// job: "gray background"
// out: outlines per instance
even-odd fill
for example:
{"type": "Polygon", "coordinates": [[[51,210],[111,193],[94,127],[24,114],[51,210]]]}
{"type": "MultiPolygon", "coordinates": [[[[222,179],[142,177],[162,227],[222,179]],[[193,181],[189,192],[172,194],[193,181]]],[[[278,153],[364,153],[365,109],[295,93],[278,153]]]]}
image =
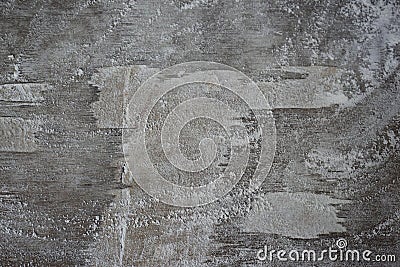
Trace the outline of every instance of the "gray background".
{"type": "MultiPolygon", "coordinates": [[[[346,238],[351,248],[368,249],[381,254],[399,254],[399,118],[400,11],[398,1],[213,1],[209,0],[165,1],[6,1],[0,4],[0,265],[5,266],[250,266],[261,264],[254,254],[265,245],[288,249],[324,249],[333,245],[338,237],[346,238]],[[277,150],[271,170],[259,191],[254,194],[245,194],[245,184],[240,184],[221,201],[204,207],[190,209],[173,207],[155,201],[133,183],[126,183],[128,174],[124,165],[121,127],[107,124],[107,107],[95,104],[111,98],[103,93],[118,88],[126,69],[132,68],[138,83],[155,71],[175,64],[195,60],[215,61],[234,67],[252,78],[270,98],[277,130],[277,150]],[[138,65],[144,65],[139,72],[133,69],[138,65]]],[[[343,263],[343,266],[391,266],[383,263],[343,263]]],[[[303,266],[309,263],[285,263],[274,261],[275,266],[303,266]]],[[[326,260],[316,266],[339,266],[326,260]]]]}

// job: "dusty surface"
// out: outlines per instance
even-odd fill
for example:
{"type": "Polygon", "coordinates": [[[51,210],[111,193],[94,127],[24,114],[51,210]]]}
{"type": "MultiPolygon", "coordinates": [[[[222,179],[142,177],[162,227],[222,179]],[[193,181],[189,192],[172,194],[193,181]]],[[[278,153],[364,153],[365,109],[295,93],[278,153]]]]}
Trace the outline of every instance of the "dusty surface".
{"type": "MultiPolygon", "coordinates": [[[[211,0],[159,1],[36,1],[5,0],[0,5],[0,266],[249,266],[272,264],[257,260],[256,252],[266,245],[274,248],[321,250],[334,245],[337,238],[345,238],[351,248],[368,249],[378,254],[396,254],[398,263],[343,263],[347,266],[398,266],[400,258],[400,213],[399,209],[400,141],[400,7],[397,1],[215,1],[211,0]],[[253,80],[269,101],[276,128],[276,148],[272,166],[258,190],[248,190],[257,159],[257,150],[242,178],[232,191],[218,201],[200,207],[186,208],[167,205],[150,196],[139,187],[128,170],[123,151],[124,115],[127,101],[144,81],[163,68],[190,61],[209,61],[222,63],[238,69],[253,80]]],[[[193,147],[204,135],[213,137],[224,132],[211,122],[197,121],[182,128],[182,149],[188,158],[196,158],[199,151],[193,147]]],[[[148,148],[152,151],[151,159],[165,178],[176,183],[197,184],[207,182],[214,172],[189,176],[185,179],[168,165],[159,151],[160,147],[151,143],[148,148]]],[[[167,96],[169,103],[160,101],[151,114],[153,122],[166,115],[160,110],[198,92],[195,88],[183,88],[167,96]]],[[[274,261],[274,266],[300,266],[317,263],[289,263],[274,261]]],[[[334,262],[325,260],[316,266],[339,266],[334,262]]],[[[222,101],[230,102],[229,94],[218,94],[222,101]]],[[[224,155],[224,142],[217,154],[224,155]]],[[[156,129],[152,136],[161,135],[156,129]]]]}

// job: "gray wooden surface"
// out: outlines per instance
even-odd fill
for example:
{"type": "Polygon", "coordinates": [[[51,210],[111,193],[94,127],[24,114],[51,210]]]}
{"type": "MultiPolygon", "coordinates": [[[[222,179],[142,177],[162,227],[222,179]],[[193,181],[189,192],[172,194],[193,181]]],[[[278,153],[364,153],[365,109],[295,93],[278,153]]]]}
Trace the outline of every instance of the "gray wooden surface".
{"type": "Polygon", "coordinates": [[[149,1],[120,0],[100,1],[31,1],[3,0],[0,6],[0,266],[357,266],[398,266],[400,247],[399,239],[400,109],[400,9],[398,1],[225,1],[221,0],[149,1]],[[172,207],[152,198],[137,185],[127,169],[122,147],[123,128],[120,123],[126,81],[135,89],[156,71],[181,63],[200,60],[222,63],[240,70],[254,81],[270,102],[276,126],[276,150],[272,166],[261,187],[255,192],[249,192],[246,182],[251,175],[251,169],[231,192],[217,202],[194,208],[172,207]],[[377,254],[394,254],[398,258],[396,263],[358,262],[261,262],[255,254],[266,245],[276,249],[324,249],[334,246],[337,238],[346,238],[349,248],[370,250],[377,254]]]}

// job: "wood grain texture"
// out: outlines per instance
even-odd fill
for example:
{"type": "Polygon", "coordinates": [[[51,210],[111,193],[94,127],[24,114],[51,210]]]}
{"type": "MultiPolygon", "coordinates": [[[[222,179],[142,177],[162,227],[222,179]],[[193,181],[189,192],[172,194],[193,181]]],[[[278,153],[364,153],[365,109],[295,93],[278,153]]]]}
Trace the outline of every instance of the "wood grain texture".
{"type": "Polygon", "coordinates": [[[398,266],[400,254],[399,178],[400,170],[400,75],[400,9],[398,1],[245,1],[183,0],[162,1],[108,0],[69,1],[36,0],[32,1],[4,0],[0,5],[0,266],[265,266],[339,266],[337,262],[260,262],[255,255],[265,244],[276,249],[310,249],[321,250],[334,245],[339,237],[345,238],[351,248],[368,249],[378,254],[397,254],[397,263],[347,262],[341,266],[398,266]],[[250,77],[271,100],[277,135],[277,146],[271,170],[258,191],[249,194],[246,183],[251,173],[247,173],[234,189],[222,199],[209,205],[193,208],[172,207],[156,200],[144,192],[134,181],[127,170],[122,147],[123,130],[118,115],[123,103],[109,100],[124,98],[120,90],[126,81],[137,86],[156,71],[180,63],[200,60],[218,62],[234,67],[250,77]],[[29,122],[29,144],[23,147],[23,122],[29,122]],[[126,75],[127,68],[136,75],[126,75]]]}

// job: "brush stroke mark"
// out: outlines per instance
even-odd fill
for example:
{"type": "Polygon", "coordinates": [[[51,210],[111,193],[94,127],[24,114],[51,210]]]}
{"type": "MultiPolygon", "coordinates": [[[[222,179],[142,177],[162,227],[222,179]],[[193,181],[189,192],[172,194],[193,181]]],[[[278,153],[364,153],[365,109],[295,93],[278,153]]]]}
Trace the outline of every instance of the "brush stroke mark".
{"type": "Polygon", "coordinates": [[[117,67],[112,67],[100,68],[92,77],[89,83],[99,90],[99,101],[92,103],[92,109],[97,120],[97,124],[99,128],[123,128],[123,116],[125,103],[128,101],[135,91],[138,86],[158,70],[144,66],[138,65],[137,66],[117,67]]]}
{"type": "MultiPolygon", "coordinates": [[[[272,109],[310,109],[325,108],[335,106],[339,106],[339,113],[333,115],[328,125],[321,124],[323,128],[330,129],[334,124],[335,130],[328,130],[326,134],[322,134],[323,139],[333,142],[337,145],[341,142],[348,142],[355,138],[366,141],[365,135],[372,137],[376,135],[376,131],[385,126],[389,120],[399,113],[399,90],[388,90],[387,88],[397,88],[400,81],[396,72],[389,76],[385,82],[377,89],[367,93],[354,92],[350,93],[346,79],[347,71],[334,67],[315,66],[307,67],[293,66],[267,70],[267,76],[273,81],[256,81],[257,85],[267,98],[272,109]],[[353,117],[354,108],[360,111],[360,122],[354,125],[349,122],[353,117]],[[333,137],[331,133],[339,131],[343,133],[341,138],[333,137]],[[375,112],[369,111],[371,107],[375,107],[375,112]]],[[[93,109],[100,128],[122,128],[122,118],[125,104],[120,104],[129,100],[141,82],[155,73],[158,69],[152,69],[142,65],[140,66],[114,67],[99,69],[100,75],[93,75],[91,83],[100,89],[100,101],[93,103],[93,109]],[[123,78],[124,69],[132,69],[125,74],[132,73],[134,77],[141,77],[141,79],[129,77],[123,78]],[[122,95],[123,87],[126,93],[122,95]],[[120,83],[120,87],[114,85],[120,83]],[[121,86],[123,79],[125,83],[121,86]],[[128,89],[128,80],[130,85],[128,89]]]]}
{"type": "Polygon", "coordinates": [[[48,90],[49,86],[45,84],[35,83],[20,83],[16,84],[6,84],[0,85],[0,105],[12,106],[27,105],[39,105],[43,100],[44,102],[43,92],[48,90]]]}
{"type": "MultiPolygon", "coordinates": [[[[263,92],[270,103],[271,108],[321,108],[345,104],[351,100],[345,93],[342,86],[339,82],[340,78],[344,71],[340,69],[333,67],[313,66],[315,67],[288,67],[280,69],[273,69],[269,70],[271,78],[277,75],[284,78],[278,81],[264,82],[260,81],[256,82],[262,92],[263,92]]],[[[92,77],[90,84],[99,89],[99,100],[92,104],[92,109],[98,121],[98,128],[123,128],[124,107],[141,83],[159,70],[142,65],[134,65],[132,66],[124,66],[100,68],[92,77]]]]}
{"type": "Polygon", "coordinates": [[[319,108],[348,103],[349,97],[344,93],[343,86],[339,81],[344,72],[343,70],[334,67],[312,66],[310,67],[286,67],[276,70],[270,70],[270,73],[277,72],[280,78],[278,81],[258,82],[258,86],[266,96],[273,108],[319,108]]]}
{"type": "Polygon", "coordinates": [[[350,203],[350,201],[334,199],[328,196],[309,193],[293,193],[279,192],[277,193],[269,193],[260,197],[257,201],[253,202],[252,207],[244,222],[244,228],[246,232],[257,232],[273,234],[277,234],[294,238],[300,238],[305,239],[316,238],[320,235],[338,232],[345,232],[346,228],[341,225],[344,220],[336,216],[337,210],[333,205],[350,203]]]}

